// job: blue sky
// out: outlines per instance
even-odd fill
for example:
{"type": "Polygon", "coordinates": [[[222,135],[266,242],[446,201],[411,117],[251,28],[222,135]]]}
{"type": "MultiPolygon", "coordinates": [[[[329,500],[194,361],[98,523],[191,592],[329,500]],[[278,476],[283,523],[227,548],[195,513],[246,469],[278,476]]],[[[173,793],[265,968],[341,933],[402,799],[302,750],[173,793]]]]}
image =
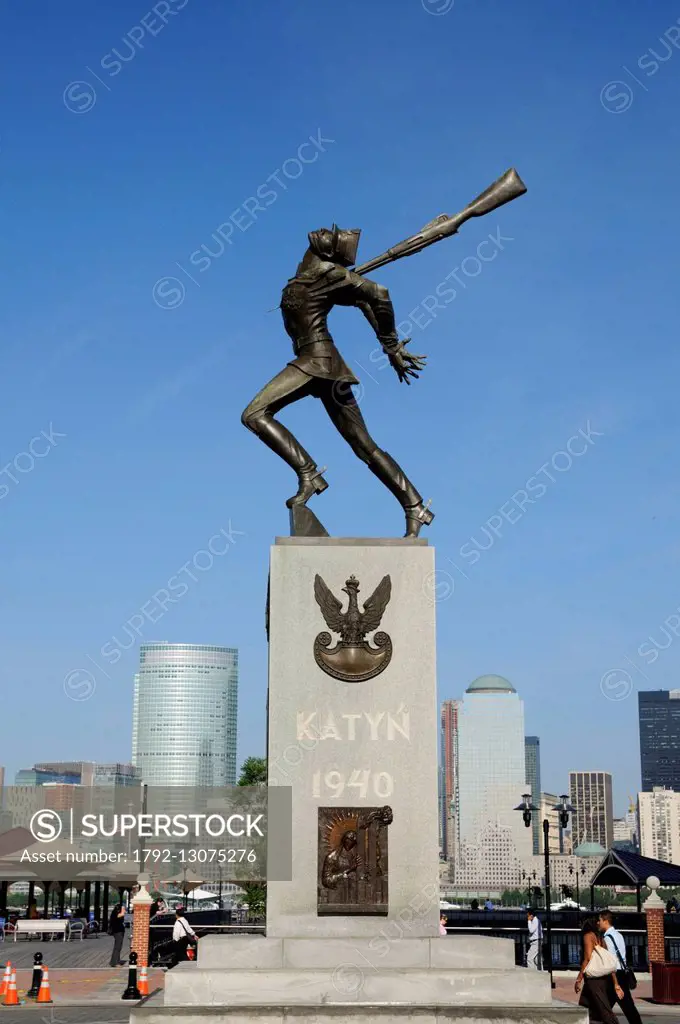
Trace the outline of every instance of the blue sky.
{"type": "MultiPolygon", "coordinates": [[[[141,628],[141,638],[238,646],[241,658],[240,755],[263,752],[267,664],[263,620],[269,543],[288,528],[284,499],[292,490],[291,472],[239,424],[240,411],[291,355],[275,306],[304,249],[308,230],[333,221],[363,228],[360,257],[367,260],[443,211],[454,213],[513,164],[528,184],[528,195],[421,254],[375,274],[391,291],[399,321],[410,320],[414,351],[429,354],[426,374],[408,390],[370,358],[375,343],[360,313],[345,309],[332,315],[336,341],[362,380],[362,406],[374,437],[400,460],[438,513],[428,536],[438,552],[439,695],[457,697],[474,676],[493,671],[511,678],[525,701],[527,731],[543,739],[543,785],[561,792],[570,768],[613,770],[617,811],[640,783],[635,690],[677,686],[680,643],[662,624],[680,606],[677,445],[678,204],[680,9],[666,2],[562,5],[517,0],[390,0],[271,4],[192,0],[151,4],[23,1],[4,10],[2,45],[7,95],[0,145],[5,290],[0,310],[3,398],[0,409],[2,727],[0,761],[13,771],[41,758],[127,759],[135,648],[110,665],[98,652],[220,529],[232,530],[233,542],[156,624],[141,628]],[[422,303],[446,279],[457,292],[428,319],[422,303]],[[544,488],[518,515],[511,499],[539,472],[544,488]],[[581,429],[592,433],[584,455],[556,456],[581,429]],[[97,687],[85,701],[86,687],[67,673],[89,665],[97,687]],[[490,236],[503,239],[493,259],[477,260],[478,245],[490,236]],[[224,223],[233,226],[222,254],[211,235],[224,223]],[[654,662],[637,651],[651,636],[659,648],[654,662]],[[203,244],[218,255],[198,263],[203,244]]],[[[401,510],[343,444],[311,398],[284,417],[327,470],[331,489],[314,504],[332,534],[379,536],[402,532],[401,510]]]]}

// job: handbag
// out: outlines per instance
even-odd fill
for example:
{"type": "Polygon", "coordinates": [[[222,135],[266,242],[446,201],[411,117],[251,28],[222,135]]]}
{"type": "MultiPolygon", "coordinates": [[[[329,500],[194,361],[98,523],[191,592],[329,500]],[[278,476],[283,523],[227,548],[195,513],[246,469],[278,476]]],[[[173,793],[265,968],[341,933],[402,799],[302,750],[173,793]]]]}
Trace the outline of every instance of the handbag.
{"type": "Polygon", "coordinates": [[[620,953],[618,946],[614,943],[616,950],[616,954],[620,963],[621,970],[624,974],[626,983],[630,991],[634,990],[637,986],[637,979],[633,970],[629,967],[626,964],[620,953]]]}
{"type": "Polygon", "coordinates": [[[617,959],[607,948],[600,946],[596,946],[593,950],[590,960],[584,972],[586,977],[595,978],[604,977],[616,972],[618,965],[617,959]],[[595,953],[599,954],[596,959],[595,953]]]}

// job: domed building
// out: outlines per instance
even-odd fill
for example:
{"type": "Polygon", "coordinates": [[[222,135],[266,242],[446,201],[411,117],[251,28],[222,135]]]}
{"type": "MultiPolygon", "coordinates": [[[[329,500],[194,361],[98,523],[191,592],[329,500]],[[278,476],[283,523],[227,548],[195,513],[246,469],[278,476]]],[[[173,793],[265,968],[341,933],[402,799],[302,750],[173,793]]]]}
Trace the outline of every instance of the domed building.
{"type": "Polygon", "coordinates": [[[506,679],[499,675],[484,675],[475,679],[467,688],[466,693],[516,693],[514,686],[506,679]]]}
{"type": "Polygon", "coordinates": [[[514,810],[527,790],[523,704],[513,684],[500,674],[481,675],[470,683],[458,708],[456,813],[457,847],[456,881],[462,884],[483,884],[489,888],[502,888],[516,884],[518,865],[533,853],[532,830],[525,827],[521,816],[514,810]]]}
{"type": "Polygon", "coordinates": [[[601,844],[594,842],[584,842],[573,851],[573,855],[576,857],[587,858],[595,857],[601,859],[606,855],[607,851],[601,844]]]}

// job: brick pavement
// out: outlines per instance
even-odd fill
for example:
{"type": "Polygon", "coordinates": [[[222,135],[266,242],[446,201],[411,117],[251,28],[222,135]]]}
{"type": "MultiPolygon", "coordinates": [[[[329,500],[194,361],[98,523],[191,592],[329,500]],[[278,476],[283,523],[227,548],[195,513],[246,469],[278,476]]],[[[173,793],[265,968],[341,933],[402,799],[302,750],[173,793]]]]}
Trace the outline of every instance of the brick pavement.
{"type": "MultiPolygon", "coordinates": [[[[108,968],[92,969],[83,968],[73,969],[55,969],[49,968],[49,979],[54,1005],[83,1005],[120,1004],[122,995],[127,985],[128,972],[127,967],[115,969],[108,968]]],[[[20,1000],[25,997],[25,993],[31,986],[32,970],[18,970],[17,975],[17,986],[20,1000]]],[[[149,973],[149,986],[150,992],[164,987],[164,972],[153,968],[149,973]]]]}
{"type": "MultiPolygon", "coordinates": [[[[672,1016],[676,1021],[680,1020],[680,1007],[658,1005],[651,1002],[652,992],[652,984],[650,975],[644,975],[638,978],[638,985],[634,992],[633,996],[643,1020],[650,1015],[672,1016]]],[[[579,997],[574,991],[574,985],[576,978],[576,972],[555,972],[554,977],[556,985],[553,995],[555,999],[577,1004],[579,997]]],[[[621,1010],[618,1004],[613,1008],[616,1013],[621,1014],[621,1010]]]]}
{"type": "MultiPolygon", "coordinates": [[[[113,946],[113,938],[105,935],[84,940],[40,942],[22,939],[0,943],[0,963],[3,967],[8,959],[17,969],[32,967],[35,952],[40,952],[50,968],[99,968],[108,967],[113,946]]],[[[126,935],[121,956],[126,960],[129,953],[129,947],[126,935]]]]}

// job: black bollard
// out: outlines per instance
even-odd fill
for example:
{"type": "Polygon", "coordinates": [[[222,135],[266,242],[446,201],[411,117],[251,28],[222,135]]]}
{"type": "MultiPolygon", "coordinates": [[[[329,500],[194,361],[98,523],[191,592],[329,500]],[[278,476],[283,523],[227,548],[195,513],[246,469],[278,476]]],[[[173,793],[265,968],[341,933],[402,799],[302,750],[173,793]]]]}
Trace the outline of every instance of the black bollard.
{"type": "Polygon", "coordinates": [[[42,968],[43,954],[37,951],[34,955],[34,961],[31,987],[26,993],[26,998],[31,999],[37,999],[42,981],[42,968]]]}
{"type": "Polygon", "coordinates": [[[130,952],[128,978],[127,987],[121,998],[124,1000],[137,1000],[141,999],[141,994],[137,985],[137,952],[130,952]]]}

